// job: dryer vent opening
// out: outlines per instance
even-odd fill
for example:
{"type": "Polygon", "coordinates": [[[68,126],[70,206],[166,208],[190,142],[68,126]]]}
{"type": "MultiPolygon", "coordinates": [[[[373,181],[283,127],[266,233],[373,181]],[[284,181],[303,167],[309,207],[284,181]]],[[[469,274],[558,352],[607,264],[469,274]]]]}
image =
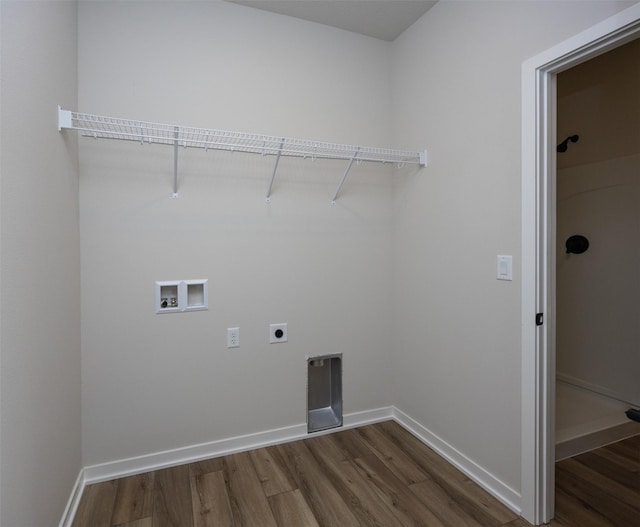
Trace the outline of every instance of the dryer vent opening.
{"type": "Polygon", "coordinates": [[[309,433],[342,426],[343,422],[342,405],[342,355],[327,355],[318,357],[312,357],[307,360],[307,372],[308,376],[307,391],[307,427],[309,433]]]}

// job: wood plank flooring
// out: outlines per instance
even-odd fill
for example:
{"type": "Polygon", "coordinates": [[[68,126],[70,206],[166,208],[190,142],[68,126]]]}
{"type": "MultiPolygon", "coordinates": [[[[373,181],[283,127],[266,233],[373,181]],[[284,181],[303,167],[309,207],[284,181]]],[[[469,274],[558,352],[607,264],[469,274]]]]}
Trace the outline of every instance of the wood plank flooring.
{"type": "MultiPolygon", "coordinates": [[[[72,527],[418,527],[524,527],[528,524],[396,423],[389,421],[294,442],[86,486],[72,527]]],[[[557,463],[557,518],[550,525],[561,527],[640,527],[640,441],[638,437],[557,463]]]]}
{"type": "Polygon", "coordinates": [[[556,517],[557,525],[572,527],[640,527],[640,435],[556,463],[556,517]]]}

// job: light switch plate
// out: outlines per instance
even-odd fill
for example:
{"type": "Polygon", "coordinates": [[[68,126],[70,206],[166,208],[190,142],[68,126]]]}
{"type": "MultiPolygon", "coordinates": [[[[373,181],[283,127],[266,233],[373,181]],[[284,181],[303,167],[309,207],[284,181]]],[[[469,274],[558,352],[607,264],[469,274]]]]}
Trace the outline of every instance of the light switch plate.
{"type": "Polygon", "coordinates": [[[513,268],[512,261],[513,259],[511,255],[497,255],[497,279],[500,280],[513,281],[513,268]]]}

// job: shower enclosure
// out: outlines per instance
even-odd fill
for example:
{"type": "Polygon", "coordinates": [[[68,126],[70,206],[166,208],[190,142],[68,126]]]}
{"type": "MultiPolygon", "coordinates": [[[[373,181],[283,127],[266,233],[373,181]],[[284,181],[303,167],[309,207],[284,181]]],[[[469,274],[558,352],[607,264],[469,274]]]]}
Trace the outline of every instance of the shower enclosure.
{"type": "Polygon", "coordinates": [[[637,64],[640,59],[640,38],[560,73],[557,77],[557,135],[559,143],[557,153],[556,216],[556,453],[558,458],[567,457],[640,432],[640,424],[627,418],[625,411],[632,407],[640,408],[640,101],[637,96],[640,86],[637,64]]]}

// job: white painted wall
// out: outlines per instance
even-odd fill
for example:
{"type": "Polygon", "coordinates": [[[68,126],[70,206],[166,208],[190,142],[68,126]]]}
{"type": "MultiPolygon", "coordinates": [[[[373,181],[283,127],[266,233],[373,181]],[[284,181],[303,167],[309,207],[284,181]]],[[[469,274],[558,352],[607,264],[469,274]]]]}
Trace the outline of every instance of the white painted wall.
{"type": "Polygon", "coordinates": [[[611,2],[475,2],[441,1],[394,43],[393,68],[393,118],[394,140],[409,147],[427,144],[431,163],[426,177],[407,177],[398,181],[395,200],[394,259],[395,328],[393,400],[396,406],[518,493],[520,486],[520,262],[520,142],[521,62],[630,5],[611,2]],[[503,282],[496,279],[496,254],[514,254],[514,282],[503,282]]]}
{"type": "Polygon", "coordinates": [[[640,318],[638,270],[640,266],[640,155],[612,159],[564,169],[558,172],[557,321],[557,373],[562,378],[635,405],[640,405],[640,354],[637,349],[640,338],[640,318]],[[589,250],[581,255],[565,254],[565,239],[574,234],[584,234],[590,241],[589,250]]]}
{"type": "MultiPolygon", "coordinates": [[[[281,159],[270,206],[263,201],[275,159],[241,154],[180,151],[180,198],[172,200],[172,149],[80,139],[84,462],[86,466],[306,422],[306,355],[343,352],[345,414],[389,405],[392,338],[392,185],[388,166],[355,166],[335,207],[328,205],[347,163],[341,162],[281,159]],[[209,278],[209,311],[184,314],[154,314],[154,280],[209,278]],[[289,343],[268,345],[268,324],[288,322],[289,343]],[[226,328],[240,326],[240,349],[226,350],[226,328]]],[[[323,26],[222,2],[173,3],[87,2],[79,6],[79,109],[86,112],[163,122],[384,147],[390,145],[390,44],[323,26]]]]}
{"type": "Polygon", "coordinates": [[[75,106],[77,102],[76,2],[13,2],[4,0],[0,3],[1,57],[0,105],[2,109],[0,154],[1,190],[0,352],[1,374],[0,524],[4,527],[41,527],[58,524],[82,464],[81,455],[79,257],[77,141],[58,134],[56,104],[75,106]]]}

